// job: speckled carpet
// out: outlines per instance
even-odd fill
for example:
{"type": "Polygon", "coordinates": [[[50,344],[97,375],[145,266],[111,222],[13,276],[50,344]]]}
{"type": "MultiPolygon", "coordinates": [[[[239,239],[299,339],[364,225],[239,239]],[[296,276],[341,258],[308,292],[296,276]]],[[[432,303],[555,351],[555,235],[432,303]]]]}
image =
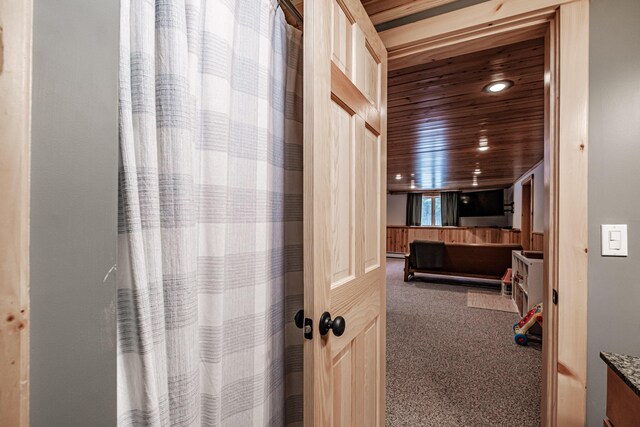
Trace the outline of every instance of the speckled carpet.
{"type": "Polygon", "coordinates": [[[408,283],[402,281],[403,260],[387,259],[387,426],[505,426],[522,427],[539,425],[541,374],[541,346],[519,347],[513,341],[512,325],[518,320],[518,314],[467,307],[467,290],[477,291],[479,287],[471,285],[466,281],[437,280],[419,276],[408,283]]]}

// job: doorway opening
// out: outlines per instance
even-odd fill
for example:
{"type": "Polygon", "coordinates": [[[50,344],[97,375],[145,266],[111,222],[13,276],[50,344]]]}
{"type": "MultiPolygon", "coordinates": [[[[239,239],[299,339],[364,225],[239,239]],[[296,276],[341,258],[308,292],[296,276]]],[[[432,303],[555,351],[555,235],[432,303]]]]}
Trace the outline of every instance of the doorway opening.
{"type": "Polygon", "coordinates": [[[388,84],[388,191],[388,233],[392,241],[388,248],[387,275],[387,421],[389,425],[539,425],[542,381],[542,330],[539,324],[514,326],[543,300],[544,232],[544,187],[533,186],[535,176],[544,176],[545,134],[545,35],[540,33],[531,38],[494,47],[489,45],[474,51],[390,70],[388,84]],[[506,412],[501,402],[509,402],[510,410],[506,412]],[[534,199],[540,201],[534,217],[534,199]]]}
{"type": "MultiPolygon", "coordinates": [[[[562,213],[586,208],[586,162],[585,158],[587,86],[586,67],[588,52],[586,41],[588,2],[556,3],[544,8],[532,5],[510,10],[489,3],[434,17],[383,32],[382,37],[389,51],[390,76],[396,69],[413,67],[421,63],[432,62],[477,51],[488,46],[501,46],[529,39],[536,33],[545,40],[544,98],[544,159],[540,171],[531,171],[537,178],[531,192],[544,188],[542,204],[535,198],[535,214],[543,217],[543,235],[531,232],[530,246],[541,245],[544,253],[543,274],[543,302],[546,309],[542,356],[542,380],[539,411],[541,425],[584,424],[586,360],[585,344],[586,270],[586,222],[581,215],[571,217],[562,213]],[[560,293],[568,293],[573,300],[557,298],[560,293]],[[562,188],[563,199],[558,197],[562,188]]],[[[389,226],[387,238],[389,252],[409,253],[410,230],[399,230],[389,226]]],[[[393,183],[394,173],[389,169],[389,185],[393,183]]],[[[514,205],[522,203],[519,195],[513,199],[514,205]]],[[[390,202],[388,213],[392,218],[394,209],[390,202]]],[[[514,242],[521,244],[523,239],[519,236],[514,242]]],[[[389,136],[390,151],[394,143],[389,136]]],[[[514,222],[522,218],[515,216],[514,222]]]]}

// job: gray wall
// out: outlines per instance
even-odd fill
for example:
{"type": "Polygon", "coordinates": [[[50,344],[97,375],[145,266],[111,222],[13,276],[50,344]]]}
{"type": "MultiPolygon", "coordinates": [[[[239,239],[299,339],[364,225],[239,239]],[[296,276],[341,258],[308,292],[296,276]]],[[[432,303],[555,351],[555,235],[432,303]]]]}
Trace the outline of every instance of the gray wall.
{"type": "Polygon", "coordinates": [[[588,426],[601,426],[605,411],[606,367],[599,357],[600,350],[640,355],[640,314],[640,202],[640,179],[638,172],[640,157],[640,56],[639,52],[640,32],[640,0],[592,0],[590,12],[590,50],[589,213],[589,289],[588,312],[588,373],[587,412],[588,426]],[[629,258],[604,258],[600,256],[600,226],[604,223],[628,223],[629,258]]]}
{"type": "Polygon", "coordinates": [[[398,225],[402,226],[406,225],[406,211],[407,195],[404,193],[400,194],[387,194],[387,225],[398,225]]]}
{"type": "Polygon", "coordinates": [[[105,275],[116,262],[118,141],[117,134],[117,90],[119,19],[119,2],[98,0],[34,0],[31,249],[31,377],[30,413],[32,426],[116,426],[116,392],[115,274],[105,275]]]}

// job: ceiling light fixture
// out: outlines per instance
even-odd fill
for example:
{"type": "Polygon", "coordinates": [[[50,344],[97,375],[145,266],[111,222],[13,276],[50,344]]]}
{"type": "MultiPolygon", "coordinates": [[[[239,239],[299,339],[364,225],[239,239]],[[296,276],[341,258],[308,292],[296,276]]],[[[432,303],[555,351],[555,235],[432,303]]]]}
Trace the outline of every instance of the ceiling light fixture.
{"type": "Polygon", "coordinates": [[[415,181],[413,180],[411,180],[411,183],[410,187],[411,189],[415,189],[416,188],[415,183],[415,181]]]}
{"type": "Polygon", "coordinates": [[[402,175],[401,174],[397,174],[395,178],[396,180],[400,180],[402,179],[402,175]]]}
{"type": "Polygon", "coordinates": [[[478,186],[477,176],[476,178],[474,175],[472,183],[473,186],[478,186]]]}
{"type": "Polygon", "coordinates": [[[488,143],[488,139],[485,135],[481,136],[479,142],[479,146],[478,150],[481,151],[485,151],[489,149],[488,143]]]}
{"type": "Polygon", "coordinates": [[[512,80],[501,80],[499,81],[494,81],[483,87],[482,91],[486,93],[498,93],[510,88],[515,84],[512,80]]]}
{"type": "Polygon", "coordinates": [[[474,175],[479,175],[481,174],[481,170],[478,168],[477,167],[474,171],[474,175]]]}

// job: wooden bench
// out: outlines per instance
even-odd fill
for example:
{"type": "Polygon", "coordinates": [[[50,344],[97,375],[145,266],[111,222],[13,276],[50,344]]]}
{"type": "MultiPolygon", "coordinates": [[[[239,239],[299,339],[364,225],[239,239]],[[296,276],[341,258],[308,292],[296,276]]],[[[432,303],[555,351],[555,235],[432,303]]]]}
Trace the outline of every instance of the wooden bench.
{"type": "MultiPolygon", "coordinates": [[[[513,250],[522,250],[522,246],[518,244],[478,244],[444,243],[444,250],[442,266],[438,268],[420,269],[411,263],[411,253],[405,255],[404,281],[408,282],[415,273],[423,273],[494,279],[501,279],[506,270],[511,267],[513,250]]],[[[414,250],[412,242],[409,250],[414,250]]]]}

